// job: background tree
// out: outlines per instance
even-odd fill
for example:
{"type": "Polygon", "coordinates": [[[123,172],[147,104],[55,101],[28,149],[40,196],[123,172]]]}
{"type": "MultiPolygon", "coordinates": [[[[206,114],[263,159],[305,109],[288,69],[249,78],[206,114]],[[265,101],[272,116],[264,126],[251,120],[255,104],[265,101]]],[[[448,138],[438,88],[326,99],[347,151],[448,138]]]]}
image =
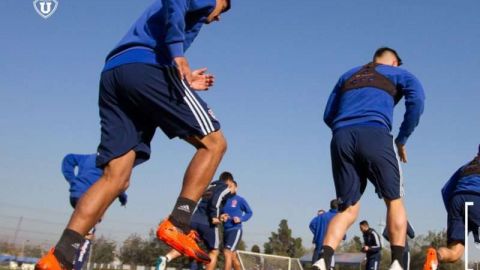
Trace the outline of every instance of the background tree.
{"type": "Polygon", "coordinates": [[[303,256],[304,252],[304,248],[302,245],[302,239],[292,237],[292,230],[288,227],[288,223],[286,219],[281,219],[277,232],[272,232],[268,242],[264,243],[264,250],[266,254],[273,254],[283,256],[287,256],[291,257],[296,258],[303,256]]]}
{"type": "Polygon", "coordinates": [[[140,264],[143,250],[142,249],[143,244],[143,240],[140,236],[136,234],[132,234],[124,241],[122,246],[120,249],[119,258],[122,262],[124,264],[128,264],[132,266],[135,266],[140,264]]]}
{"type": "Polygon", "coordinates": [[[101,237],[97,238],[93,241],[91,257],[91,262],[93,263],[108,264],[113,262],[115,258],[115,251],[117,246],[115,242],[116,241],[110,240],[108,239],[103,236],[99,236],[101,237]]]}

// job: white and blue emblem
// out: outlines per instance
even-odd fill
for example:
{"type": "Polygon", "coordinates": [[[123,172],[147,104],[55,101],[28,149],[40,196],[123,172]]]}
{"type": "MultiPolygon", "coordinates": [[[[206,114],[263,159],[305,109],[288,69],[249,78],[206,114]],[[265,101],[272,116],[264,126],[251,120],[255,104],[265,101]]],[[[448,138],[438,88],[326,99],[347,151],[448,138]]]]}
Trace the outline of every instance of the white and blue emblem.
{"type": "Polygon", "coordinates": [[[58,0],[34,0],[33,5],[35,10],[39,15],[45,19],[46,19],[53,15],[55,12],[58,6],[58,0]]]}

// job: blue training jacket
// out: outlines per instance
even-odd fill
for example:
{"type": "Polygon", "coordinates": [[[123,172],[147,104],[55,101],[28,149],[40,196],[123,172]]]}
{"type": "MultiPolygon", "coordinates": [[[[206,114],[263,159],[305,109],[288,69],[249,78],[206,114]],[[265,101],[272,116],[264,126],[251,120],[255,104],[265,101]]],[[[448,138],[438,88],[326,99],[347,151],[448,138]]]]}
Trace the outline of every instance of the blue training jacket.
{"type": "Polygon", "coordinates": [[[224,181],[217,180],[211,183],[205,192],[203,193],[202,198],[198,204],[197,207],[192,216],[191,222],[194,223],[208,225],[212,225],[211,222],[213,218],[219,218],[221,213],[221,209],[223,205],[232,195],[228,186],[224,181]]]}
{"type": "Polygon", "coordinates": [[[314,236],[313,238],[313,242],[317,247],[323,245],[323,241],[326,233],[327,231],[328,225],[333,218],[338,212],[338,211],[334,209],[330,209],[329,211],[317,216],[310,221],[309,227],[314,236]]]}
{"type": "Polygon", "coordinates": [[[448,206],[451,199],[454,195],[459,194],[475,194],[480,195],[480,174],[473,174],[465,176],[462,176],[462,171],[464,167],[469,164],[466,164],[458,169],[453,175],[446,183],[441,191],[444,204],[446,209],[448,210],[448,206]]]}
{"type": "Polygon", "coordinates": [[[111,69],[124,64],[133,63],[142,63],[162,65],[172,65],[174,57],[184,56],[184,54],[198,34],[206,19],[216,6],[216,0],[157,0],[149,7],[148,7],[113,50],[109,54],[103,71],[111,69]]]}
{"type": "MultiPolygon", "coordinates": [[[[103,174],[103,170],[96,167],[96,154],[69,154],[64,157],[62,164],[62,172],[66,180],[70,186],[69,190],[71,198],[79,199],[103,174]],[[74,172],[77,167],[77,173],[74,172]]],[[[122,206],[127,204],[127,197],[126,193],[122,193],[119,197],[119,201],[121,202],[122,206]]]]}
{"type": "MultiPolygon", "coordinates": [[[[385,126],[388,130],[392,130],[394,103],[394,99],[385,91],[371,87],[365,87],[346,92],[342,94],[341,89],[343,85],[351,76],[362,68],[362,66],[351,69],[340,77],[329,98],[324,114],[324,122],[334,131],[343,127],[355,125],[376,125],[385,126]]],[[[376,71],[387,77],[398,89],[400,89],[405,100],[406,111],[396,141],[404,145],[408,138],[412,133],[419,122],[420,117],[424,109],[424,101],[425,97],[423,87],[417,78],[406,70],[400,68],[387,65],[377,65],[376,71]]]]}
{"type": "Polygon", "coordinates": [[[238,229],[242,229],[242,223],[248,221],[252,217],[253,213],[249,205],[246,200],[242,197],[238,195],[233,195],[235,196],[230,197],[227,201],[222,209],[222,213],[228,214],[229,218],[224,224],[224,230],[238,229]],[[240,223],[235,223],[233,220],[234,217],[239,217],[241,221],[240,223]]]}

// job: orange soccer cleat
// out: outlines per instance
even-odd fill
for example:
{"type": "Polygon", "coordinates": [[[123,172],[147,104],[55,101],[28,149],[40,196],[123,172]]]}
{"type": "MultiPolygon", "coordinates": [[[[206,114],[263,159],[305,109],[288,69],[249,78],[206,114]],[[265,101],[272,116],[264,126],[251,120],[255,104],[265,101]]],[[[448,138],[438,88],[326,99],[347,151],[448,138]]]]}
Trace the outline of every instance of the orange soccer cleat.
{"type": "Polygon", "coordinates": [[[159,225],[156,234],[157,238],[161,240],[171,247],[184,255],[196,260],[202,263],[206,264],[210,263],[210,259],[208,254],[201,249],[196,242],[197,235],[195,231],[191,231],[188,235],[184,233],[179,229],[172,224],[168,219],[164,219],[159,225]]]}
{"type": "Polygon", "coordinates": [[[431,247],[427,249],[426,259],[424,265],[423,270],[437,270],[438,266],[437,252],[436,251],[434,248],[431,247]]]}
{"type": "Polygon", "coordinates": [[[51,248],[49,252],[45,255],[37,262],[35,266],[35,270],[64,270],[67,268],[62,267],[53,253],[55,248],[51,248]]]}

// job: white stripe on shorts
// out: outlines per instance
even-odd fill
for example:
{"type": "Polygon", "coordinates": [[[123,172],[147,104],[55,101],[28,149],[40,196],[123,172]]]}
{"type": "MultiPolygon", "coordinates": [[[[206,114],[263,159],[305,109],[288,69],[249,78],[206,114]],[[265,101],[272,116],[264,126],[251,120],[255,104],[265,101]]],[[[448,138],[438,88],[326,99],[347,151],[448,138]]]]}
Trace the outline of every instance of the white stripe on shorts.
{"type": "MultiPolygon", "coordinates": [[[[198,123],[202,131],[203,135],[206,135],[212,132],[206,124],[202,117],[201,113],[192,102],[192,101],[184,92],[183,98],[186,104],[187,104],[198,123]]],[[[175,67],[171,68],[167,67],[167,73],[177,89],[185,91],[181,85],[182,84],[179,84],[177,76],[175,75],[176,69],[175,67]]]]}
{"type": "Polygon", "coordinates": [[[237,229],[237,234],[234,242],[233,245],[232,245],[230,250],[233,251],[235,251],[237,246],[240,239],[241,234],[242,230],[240,228],[238,231],[237,229]]]}
{"type": "Polygon", "coordinates": [[[400,188],[399,186],[400,192],[400,197],[404,197],[405,193],[404,188],[404,184],[403,173],[400,160],[399,159],[398,153],[395,142],[396,141],[392,140],[393,147],[395,155],[398,165],[399,172],[400,178],[400,188]]]}
{"type": "Polygon", "coordinates": [[[218,226],[215,226],[215,238],[214,249],[218,249],[219,247],[219,241],[220,243],[219,236],[219,230],[218,226]]]}
{"type": "Polygon", "coordinates": [[[193,102],[193,103],[197,105],[198,109],[203,115],[205,117],[204,121],[205,120],[207,126],[207,130],[209,127],[211,131],[210,132],[214,131],[214,128],[210,118],[208,114],[204,109],[203,107],[193,94],[192,95],[191,91],[182,79],[181,83],[183,84],[185,90],[185,94],[190,97],[193,102]]]}

